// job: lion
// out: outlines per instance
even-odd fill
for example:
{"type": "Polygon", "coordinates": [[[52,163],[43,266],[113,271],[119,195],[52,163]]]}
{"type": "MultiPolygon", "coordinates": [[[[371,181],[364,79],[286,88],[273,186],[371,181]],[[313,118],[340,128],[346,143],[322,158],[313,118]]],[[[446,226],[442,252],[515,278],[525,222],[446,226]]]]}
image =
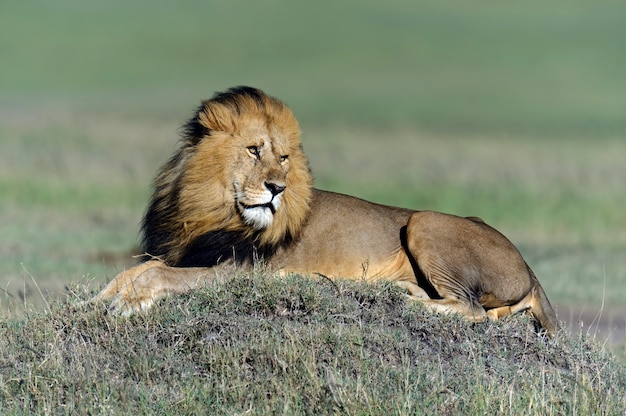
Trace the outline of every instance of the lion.
{"type": "Polygon", "coordinates": [[[94,299],[111,299],[110,310],[124,314],[149,308],[155,301],[169,294],[186,292],[226,276],[235,269],[251,270],[260,264],[279,275],[296,274],[338,279],[391,280],[405,290],[408,297],[437,312],[458,313],[472,321],[495,319],[527,310],[550,335],[559,329],[556,315],[541,285],[515,246],[502,234],[477,217],[462,217],[431,211],[420,211],[377,204],[351,196],[315,189],[309,164],[302,147],[298,123],[288,105],[256,88],[241,86],[218,93],[202,103],[184,128],[179,148],[160,170],[153,184],[154,190],[142,223],[142,246],[149,259],[118,274],[94,299]]]}

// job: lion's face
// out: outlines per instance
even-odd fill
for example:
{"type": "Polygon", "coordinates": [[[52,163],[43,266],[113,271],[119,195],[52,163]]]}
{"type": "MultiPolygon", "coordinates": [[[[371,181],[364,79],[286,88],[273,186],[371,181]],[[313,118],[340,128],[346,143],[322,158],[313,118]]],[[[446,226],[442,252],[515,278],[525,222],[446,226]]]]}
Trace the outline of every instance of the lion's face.
{"type": "Polygon", "coordinates": [[[283,103],[256,90],[246,91],[234,95],[218,96],[204,103],[188,128],[199,136],[187,138],[184,174],[180,186],[179,204],[180,240],[190,241],[208,232],[217,230],[236,231],[249,235],[257,235],[261,244],[278,244],[288,235],[297,236],[309,212],[312,184],[308,162],[301,147],[299,126],[291,111],[283,103]]]}
{"type": "Polygon", "coordinates": [[[275,214],[280,211],[282,199],[287,188],[287,178],[289,174],[290,163],[289,156],[295,149],[291,149],[289,133],[278,128],[268,129],[265,121],[258,120],[247,120],[233,139],[235,143],[234,153],[237,161],[233,167],[232,182],[235,204],[245,223],[257,230],[265,229],[272,224],[275,214]]]}

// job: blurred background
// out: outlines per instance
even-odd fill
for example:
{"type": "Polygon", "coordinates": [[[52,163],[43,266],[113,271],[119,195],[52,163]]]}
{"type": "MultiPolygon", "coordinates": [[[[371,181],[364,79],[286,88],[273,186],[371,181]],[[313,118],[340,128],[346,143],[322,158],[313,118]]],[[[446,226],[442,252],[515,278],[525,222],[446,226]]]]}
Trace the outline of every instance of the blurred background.
{"type": "Polygon", "coordinates": [[[263,2],[111,0],[107,2],[69,0],[21,2],[10,0],[0,3],[0,312],[10,315],[41,308],[64,293],[67,282],[86,282],[98,288],[131,262],[138,242],[138,225],[148,198],[152,176],[175,148],[180,128],[200,102],[216,92],[240,84],[258,87],[288,103],[300,121],[305,145],[318,187],[352,194],[382,203],[479,216],[506,234],[521,250],[543,284],[561,319],[584,331],[596,331],[613,344],[624,341],[626,306],[626,196],[623,183],[626,176],[626,6],[621,2],[538,1],[512,2],[323,0],[315,2],[272,0],[263,2]]]}

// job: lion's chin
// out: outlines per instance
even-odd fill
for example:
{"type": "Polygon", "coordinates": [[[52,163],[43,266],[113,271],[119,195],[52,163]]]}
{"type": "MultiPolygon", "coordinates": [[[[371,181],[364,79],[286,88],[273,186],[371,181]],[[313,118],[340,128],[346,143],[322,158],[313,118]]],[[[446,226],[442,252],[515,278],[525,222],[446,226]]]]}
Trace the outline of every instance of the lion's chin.
{"type": "Polygon", "coordinates": [[[245,223],[251,226],[256,230],[260,230],[264,229],[268,227],[272,224],[274,217],[273,211],[272,207],[268,206],[255,206],[257,207],[242,208],[241,213],[244,219],[245,223]]]}
{"type": "Polygon", "coordinates": [[[238,201],[238,206],[245,223],[257,230],[262,230],[270,226],[273,221],[275,212],[278,210],[281,200],[280,196],[278,196],[273,198],[270,202],[263,204],[247,205],[238,201]]]}

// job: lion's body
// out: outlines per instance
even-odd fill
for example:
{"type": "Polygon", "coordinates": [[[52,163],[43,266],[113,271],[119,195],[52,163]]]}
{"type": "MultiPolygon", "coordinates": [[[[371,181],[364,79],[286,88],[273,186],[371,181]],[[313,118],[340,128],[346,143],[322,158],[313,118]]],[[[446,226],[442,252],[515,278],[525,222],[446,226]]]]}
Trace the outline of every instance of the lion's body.
{"type": "MultiPolygon", "coordinates": [[[[272,269],[301,274],[312,274],[316,273],[333,278],[356,278],[375,279],[384,275],[395,280],[400,270],[392,271],[392,263],[398,252],[402,250],[401,235],[403,228],[414,211],[375,204],[350,196],[318,190],[314,190],[311,204],[312,210],[298,240],[276,252],[270,261],[272,269]]],[[[403,264],[404,269],[400,273],[410,275],[411,280],[415,280],[413,272],[403,264]]]]}
{"type": "Polygon", "coordinates": [[[147,307],[156,299],[172,292],[183,292],[222,275],[232,267],[251,268],[261,259],[274,272],[325,276],[329,278],[389,279],[406,289],[412,299],[421,301],[434,310],[458,312],[473,320],[496,318],[528,309],[550,333],[558,329],[556,316],[539,283],[514,246],[501,234],[477,218],[464,218],[433,212],[421,212],[371,203],[354,197],[313,189],[311,175],[300,142],[298,125],[290,110],[281,102],[255,89],[240,87],[217,95],[204,103],[187,125],[181,148],[164,166],[155,180],[155,190],[143,222],[143,243],[147,254],[156,258],[119,274],[97,298],[114,298],[114,306],[124,312],[147,307]]]}

